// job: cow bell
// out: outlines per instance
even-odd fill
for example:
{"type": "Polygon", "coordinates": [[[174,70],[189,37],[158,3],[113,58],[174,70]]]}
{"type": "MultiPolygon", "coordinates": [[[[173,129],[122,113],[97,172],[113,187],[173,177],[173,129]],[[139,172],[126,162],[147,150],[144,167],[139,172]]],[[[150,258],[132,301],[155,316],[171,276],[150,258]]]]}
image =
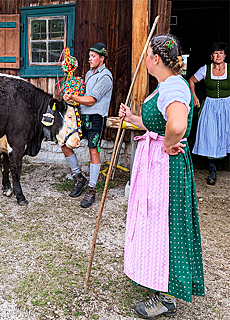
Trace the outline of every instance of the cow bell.
{"type": "Polygon", "coordinates": [[[54,113],[55,109],[50,109],[48,106],[47,111],[43,116],[41,122],[43,125],[43,131],[47,141],[52,141],[51,127],[54,123],[54,113]]]}
{"type": "Polygon", "coordinates": [[[48,127],[53,125],[54,121],[54,115],[50,113],[45,113],[44,115],[43,113],[42,121],[41,121],[43,125],[48,127]]]}

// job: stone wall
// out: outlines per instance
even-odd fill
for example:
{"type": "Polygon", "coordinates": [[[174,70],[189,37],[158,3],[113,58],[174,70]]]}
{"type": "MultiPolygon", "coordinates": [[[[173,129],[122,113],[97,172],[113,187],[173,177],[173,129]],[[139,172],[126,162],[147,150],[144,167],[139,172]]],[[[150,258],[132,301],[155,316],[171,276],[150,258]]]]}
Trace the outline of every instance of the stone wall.
{"type": "MultiPolygon", "coordinates": [[[[27,156],[27,160],[33,163],[52,163],[65,164],[67,165],[64,154],[62,152],[61,147],[53,142],[47,142],[43,141],[42,144],[41,149],[39,153],[36,157],[31,157],[27,156]]],[[[83,139],[79,148],[74,150],[78,158],[78,162],[80,167],[83,172],[88,172],[89,168],[87,164],[90,160],[88,147],[87,144],[87,140],[83,139]]],[[[101,152],[100,156],[101,160],[101,164],[105,163],[105,161],[110,161],[112,154],[114,145],[114,141],[109,141],[103,140],[101,144],[101,152]]],[[[130,144],[123,142],[119,158],[118,164],[126,168],[130,169],[130,144]]]]}

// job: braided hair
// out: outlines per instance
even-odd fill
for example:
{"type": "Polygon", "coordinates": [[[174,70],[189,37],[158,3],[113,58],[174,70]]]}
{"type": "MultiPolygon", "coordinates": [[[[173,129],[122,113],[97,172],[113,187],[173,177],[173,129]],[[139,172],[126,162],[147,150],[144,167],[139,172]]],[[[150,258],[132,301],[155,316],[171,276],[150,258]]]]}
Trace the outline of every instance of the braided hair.
{"type": "Polygon", "coordinates": [[[152,38],[150,42],[150,46],[152,50],[151,55],[153,58],[154,54],[158,54],[161,58],[164,65],[168,68],[172,70],[173,74],[180,74],[184,65],[182,56],[181,55],[181,48],[178,39],[170,34],[165,34],[161,35],[157,35],[152,38]]]}

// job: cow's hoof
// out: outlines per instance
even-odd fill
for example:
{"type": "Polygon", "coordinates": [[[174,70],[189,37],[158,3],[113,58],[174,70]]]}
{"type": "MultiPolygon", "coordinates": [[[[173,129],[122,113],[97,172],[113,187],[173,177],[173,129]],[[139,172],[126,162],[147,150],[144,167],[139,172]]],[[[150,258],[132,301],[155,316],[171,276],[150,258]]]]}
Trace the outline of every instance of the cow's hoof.
{"type": "Polygon", "coordinates": [[[21,201],[19,200],[17,201],[19,205],[24,206],[28,205],[29,203],[26,199],[21,201]]]}
{"type": "Polygon", "coordinates": [[[8,197],[10,197],[13,193],[12,189],[7,189],[3,190],[3,195],[4,195],[8,197]]]}

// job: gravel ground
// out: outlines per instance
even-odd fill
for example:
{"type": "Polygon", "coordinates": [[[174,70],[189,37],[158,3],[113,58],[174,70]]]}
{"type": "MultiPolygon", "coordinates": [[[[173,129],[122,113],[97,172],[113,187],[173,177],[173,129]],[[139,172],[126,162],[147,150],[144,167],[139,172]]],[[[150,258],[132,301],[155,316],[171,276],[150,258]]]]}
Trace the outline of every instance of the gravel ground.
{"type": "MultiPolygon", "coordinates": [[[[94,230],[101,199],[101,194],[97,193],[96,201],[90,209],[83,209],[78,205],[84,194],[75,200],[68,196],[70,183],[64,179],[69,172],[67,167],[54,165],[35,165],[23,163],[22,186],[25,195],[29,201],[29,205],[25,207],[18,206],[14,197],[7,198],[0,194],[0,231],[1,237],[0,256],[0,320],[46,320],[50,319],[71,320],[77,319],[82,320],[100,319],[105,320],[133,320],[138,319],[132,309],[136,303],[149,297],[149,292],[133,286],[123,272],[123,253],[127,200],[124,195],[125,185],[129,178],[127,173],[118,170],[116,180],[108,191],[99,230],[88,291],[84,291],[84,284],[94,230]]],[[[195,170],[202,237],[206,293],[206,297],[194,297],[193,304],[187,303],[181,300],[177,300],[178,314],[172,319],[179,320],[206,320],[229,319],[230,293],[230,172],[219,172],[216,186],[208,186],[206,182],[207,170],[195,170]]],[[[167,319],[161,315],[160,320],[167,319]]],[[[102,184],[103,178],[102,174],[100,178],[102,184]]]]}

